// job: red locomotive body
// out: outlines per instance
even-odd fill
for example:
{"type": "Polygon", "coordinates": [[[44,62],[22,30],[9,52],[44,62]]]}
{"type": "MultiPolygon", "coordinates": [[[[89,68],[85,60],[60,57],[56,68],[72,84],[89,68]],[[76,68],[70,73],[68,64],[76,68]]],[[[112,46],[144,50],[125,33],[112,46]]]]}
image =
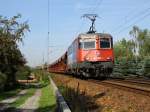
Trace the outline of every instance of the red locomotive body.
{"type": "Polygon", "coordinates": [[[74,41],[70,46],[67,51],[63,56],[50,66],[50,71],[53,72],[63,72],[79,76],[90,77],[108,77],[111,72],[112,72],[113,66],[114,57],[113,54],[113,44],[111,35],[107,34],[97,33],[93,33],[89,34],[80,34],[74,41]]]}

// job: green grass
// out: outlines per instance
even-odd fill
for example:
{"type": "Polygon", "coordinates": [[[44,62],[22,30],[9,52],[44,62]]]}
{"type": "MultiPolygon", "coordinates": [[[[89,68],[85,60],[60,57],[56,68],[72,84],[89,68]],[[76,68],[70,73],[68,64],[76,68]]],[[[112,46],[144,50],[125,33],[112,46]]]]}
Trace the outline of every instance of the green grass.
{"type": "Polygon", "coordinates": [[[5,92],[0,93],[0,101],[13,96],[17,95],[20,90],[21,89],[16,89],[14,90],[13,90],[5,92]]]}
{"type": "Polygon", "coordinates": [[[27,90],[27,93],[24,93],[26,94],[22,96],[15,101],[16,102],[11,103],[11,107],[15,107],[16,108],[20,106],[25,103],[26,100],[30,97],[34,95],[36,89],[35,88],[31,88],[27,90]]]}
{"type": "Polygon", "coordinates": [[[56,107],[56,99],[53,93],[52,87],[50,85],[46,85],[48,86],[42,88],[42,94],[39,101],[39,107],[37,111],[40,112],[47,112],[51,111],[54,112],[56,107]]]}

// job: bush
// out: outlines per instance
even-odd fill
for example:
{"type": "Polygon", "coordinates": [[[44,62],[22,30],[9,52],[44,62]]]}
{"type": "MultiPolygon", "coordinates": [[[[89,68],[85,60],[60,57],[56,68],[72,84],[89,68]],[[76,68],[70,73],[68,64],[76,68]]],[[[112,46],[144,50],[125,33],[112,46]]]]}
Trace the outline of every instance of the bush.
{"type": "Polygon", "coordinates": [[[142,77],[147,76],[145,77],[150,77],[150,57],[146,57],[143,59],[142,59],[138,57],[137,56],[137,60],[133,59],[127,59],[126,57],[122,57],[122,58],[116,60],[114,65],[113,76],[116,77],[122,77],[127,76],[132,77],[130,76],[136,77],[134,76],[142,77]]]}
{"type": "Polygon", "coordinates": [[[128,65],[126,57],[123,57],[115,61],[114,69],[113,72],[113,76],[118,77],[122,77],[128,75],[128,70],[127,72],[128,68],[128,65]]]}
{"type": "Polygon", "coordinates": [[[24,67],[20,67],[18,71],[16,73],[16,80],[27,80],[28,76],[31,74],[31,70],[30,67],[26,66],[22,66],[24,67]]]}
{"type": "Polygon", "coordinates": [[[49,73],[45,72],[47,71],[35,69],[33,73],[38,81],[44,85],[50,84],[49,83],[49,78],[48,77],[49,73]]]}
{"type": "Polygon", "coordinates": [[[6,79],[7,79],[6,75],[0,72],[0,90],[3,90],[4,88],[5,82],[6,84],[6,79]]]}
{"type": "Polygon", "coordinates": [[[150,57],[148,57],[144,59],[143,71],[144,75],[145,76],[150,78],[150,57]]]}

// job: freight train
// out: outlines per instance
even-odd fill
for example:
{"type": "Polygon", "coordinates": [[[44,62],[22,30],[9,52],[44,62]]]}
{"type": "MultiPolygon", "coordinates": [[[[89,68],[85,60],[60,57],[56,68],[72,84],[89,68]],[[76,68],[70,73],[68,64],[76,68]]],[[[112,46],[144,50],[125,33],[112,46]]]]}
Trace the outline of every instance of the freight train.
{"type": "Polygon", "coordinates": [[[93,16],[92,14],[92,19],[90,16],[90,20],[92,20],[92,25],[87,33],[79,34],[78,36],[72,43],[64,54],[63,56],[62,56],[48,67],[49,72],[63,73],[70,74],[75,76],[88,78],[95,77],[100,78],[104,77],[105,78],[109,77],[112,72],[113,68],[114,59],[113,50],[113,39],[111,35],[106,33],[96,33],[94,29],[94,20],[96,16],[93,16]]]}

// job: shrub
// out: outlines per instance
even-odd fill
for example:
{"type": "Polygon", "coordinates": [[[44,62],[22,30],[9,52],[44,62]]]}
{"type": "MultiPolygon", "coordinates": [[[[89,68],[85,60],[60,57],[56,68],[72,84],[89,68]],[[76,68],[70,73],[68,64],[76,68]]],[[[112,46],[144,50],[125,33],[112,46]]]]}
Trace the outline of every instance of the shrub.
{"type": "Polygon", "coordinates": [[[0,90],[3,90],[4,88],[5,82],[6,84],[6,79],[7,79],[6,75],[0,72],[0,90]]]}
{"type": "Polygon", "coordinates": [[[28,77],[31,73],[30,67],[26,66],[22,66],[24,67],[20,67],[18,71],[16,73],[16,79],[19,80],[27,80],[28,77]]]}
{"type": "Polygon", "coordinates": [[[144,60],[143,70],[144,76],[149,77],[150,79],[150,57],[146,57],[144,60]]]}
{"type": "Polygon", "coordinates": [[[45,85],[49,84],[49,78],[48,77],[49,73],[45,72],[47,71],[35,69],[33,72],[33,73],[38,81],[43,84],[45,85]]]}

